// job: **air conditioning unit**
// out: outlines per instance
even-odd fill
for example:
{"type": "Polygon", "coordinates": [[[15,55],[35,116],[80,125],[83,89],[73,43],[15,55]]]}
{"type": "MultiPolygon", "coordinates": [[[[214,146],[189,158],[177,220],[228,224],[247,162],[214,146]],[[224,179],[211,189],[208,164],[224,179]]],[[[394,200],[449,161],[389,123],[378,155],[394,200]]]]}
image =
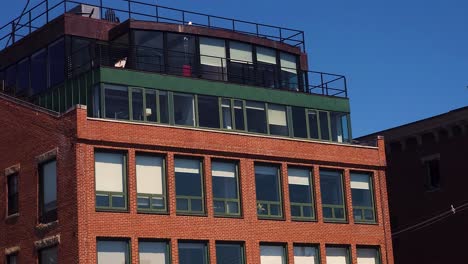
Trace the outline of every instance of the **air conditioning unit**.
{"type": "Polygon", "coordinates": [[[82,4],[80,4],[75,7],[71,9],[68,13],[70,13],[96,19],[101,19],[100,8],[95,6],[82,4]]]}

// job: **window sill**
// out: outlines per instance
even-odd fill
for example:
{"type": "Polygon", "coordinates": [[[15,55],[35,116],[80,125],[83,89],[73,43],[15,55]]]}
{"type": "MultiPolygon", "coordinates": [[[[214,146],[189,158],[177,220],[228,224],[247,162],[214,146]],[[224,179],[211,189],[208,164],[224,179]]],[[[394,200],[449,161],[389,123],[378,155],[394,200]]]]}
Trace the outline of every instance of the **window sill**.
{"type": "Polygon", "coordinates": [[[214,214],[214,217],[217,218],[224,218],[239,219],[243,219],[243,216],[241,215],[235,215],[219,214],[214,214]]]}
{"type": "Polygon", "coordinates": [[[179,216],[192,216],[203,217],[207,217],[207,214],[205,212],[201,213],[197,213],[183,212],[176,212],[176,215],[179,216]]]}
{"type": "Polygon", "coordinates": [[[268,220],[281,221],[285,221],[285,218],[281,216],[282,217],[265,217],[267,216],[260,217],[259,215],[258,220],[268,220]]]}
{"type": "Polygon", "coordinates": [[[324,223],[339,224],[348,224],[350,223],[346,220],[338,219],[333,220],[335,219],[324,219],[323,221],[324,223]]]}
{"type": "Polygon", "coordinates": [[[129,213],[129,210],[128,209],[118,208],[120,209],[106,208],[96,208],[96,212],[100,212],[115,213],[129,213]]]}
{"type": "Polygon", "coordinates": [[[39,224],[35,226],[35,230],[38,232],[44,233],[48,232],[52,230],[58,226],[59,222],[60,221],[56,220],[48,223],[39,223],[39,224]]]}
{"type": "Polygon", "coordinates": [[[140,214],[144,214],[159,215],[169,215],[169,212],[167,211],[158,211],[144,210],[140,210],[142,209],[136,211],[138,212],[136,213],[140,214]]]}
{"type": "Polygon", "coordinates": [[[354,221],[354,224],[365,225],[378,225],[379,223],[375,221],[367,221],[369,222],[361,221],[354,221]]]}
{"type": "Polygon", "coordinates": [[[317,222],[317,219],[315,218],[309,218],[311,219],[303,218],[296,218],[292,217],[291,220],[293,222],[317,222]]]}
{"type": "Polygon", "coordinates": [[[12,220],[17,218],[21,215],[18,213],[14,213],[16,214],[7,215],[5,218],[6,221],[12,220]]]}

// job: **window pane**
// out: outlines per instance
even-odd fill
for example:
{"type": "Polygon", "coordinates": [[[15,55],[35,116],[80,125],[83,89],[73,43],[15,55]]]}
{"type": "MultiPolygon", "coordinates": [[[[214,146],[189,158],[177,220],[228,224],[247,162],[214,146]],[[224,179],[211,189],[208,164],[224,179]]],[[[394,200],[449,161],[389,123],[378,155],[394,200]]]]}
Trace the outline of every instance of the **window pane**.
{"type": "Polygon", "coordinates": [[[6,92],[10,92],[12,93],[15,91],[17,83],[17,65],[13,65],[8,68],[7,69],[5,73],[5,87],[4,87],[6,92]]]}
{"type": "Polygon", "coordinates": [[[179,253],[179,263],[182,264],[207,264],[208,262],[207,257],[207,253],[206,244],[204,243],[189,243],[179,242],[179,247],[178,245],[179,253]]]}
{"type": "Polygon", "coordinates": [[[257,200],[266,201],[271,201],[280,202],[280,189],[279,182],[278,167],[261,166],[257,165],[255,167],[256,194],[257,200]]]}
{"type": "Polygon", "coordinates": [[[330,140],[329,129],[329,121],[328,114],[327,112],[319,111],[320,128],[321,134],[321,139],[326,140],[330,140]]]}
{"type": "Polygon", "coordinates": [[[174,116],[175,124],[180,125],[194,126],[195,122],[194,109],[194,99],[193,95],[183,94],[174,94],[173,99],[174,97],[174,116]]]}
{"type": "Polygon", "coordinates": [[[268,121],[270,132],[270,134],[275,135],[281,135],[286,136],[289,134],[287,122],[286,111],[286,107],[281,105],[268,104],[268,121]]]}
{"type": "Polygon", "coordinates": [[[164,63],[163,40],[163,32],[152,31],[134,30],[134,39],[136,47],[136,68],[139,70],[155,72],[160,72],[164,71],[164,63]]]}
{"type": "Polygon", "coordinates": [[[222,114],[223,124],[223,128],[228,129],[233,129],[232,123],[232,119],[231,102],[229,99],[222,99],[222,114]]]}
{"type": "Polygon", "coordinates": [[[198,160],[187,159],[177,158],[175,161],[176,190],[176,196],[189,196],[202,197],[202,180],[200,170],[200,161],[198,160]]]}
{"type": "Polygon", "coordinates": [[[281,75],[282,87],[287,88],[290,90],[298,90],[298,81],[296,55],[281,52],[280,54],[281,70],[281,75]]]}
{"type": "Polygon", "coordinates": [[[216,243],[216,254],[217,264],[242,264],[244,263],[243,256],[243,249],[241,244],[232,244],[216,243]]]}
{"type": "Polygon", "coordinates": [[[342,180],[342,176],[340,172],[336,171],[332,171],[320,170],[320,182],[322,202],[323,204],[336,205],[343,205],[343,195],[342,180]]]}
{"type": "Polygon", "coordinates": [[[318,122],[317,111],[313,110],[308,110],[308,116],[309,128],[310,138],[314,139],[318,139],[319,137],[318,122]]]}
{"type": "Polygon", "coordinates": [[[169,113],[168,106],[169,108],[168,100],[168,96],[167,92],[163,91],[160,91],[159,94],[160,120],[161,123],[169,124],[169,113]]]}
{"type": "Polygon", "coordinates": [[[138,155],[136,157],[136,165],[137,187],[137,193],[149,194],[162,195],[164,194],[163,169],[163,158],[159,157],[138,155]]]}
{"type": "Polygon", "coordinates": [[[39,51],[32,55],[31,60],[31,80],[33,91],[33,95],[40,93],[46,90],[47,86],[47,78],[46,51],[45,49],[39,51]]]}
{"type": "Polygon", "coordinates": [[[115,153],[95,152],[95,167],[96,187],[96,191],[112,192],[116,192],[120,193],[124,192],[124,184],[123,186],[124,178],[124,155],[119,153],[115,153]]]}
{"type": "Polygon", "coordinates": [[[52,87],[63,82],[65,77],[65,48],[64,39],[62,38],[49,46],[48,50],[49,66],[49,83],[50,81],[49,87],[52,87]]]}
{"type": "Polygon", "coordinates": [[[7,263],[5,264],[18,264],[17,259],[17,255],[8,255],[7,258],[7,263]]]}
{"type": "Polygon", "coordinates": [[[373,206],[372,202],[372,198],[370,176],[367,174],[355,173],[351,173],[351,184],[352,194],[353,206],[362,206],[371,207],[373,206]]]}
{"type": "Polygon", "coordinates": [[[257,47],[257,61],[271,64],[276,64],[276,50],[269,48],[261,47],[257,47]]]}
{"type": "Polygon", "coordinates": [[[219,105],[217,97],[209,96],[200,96],[199,94],[198,98],[198,110],[199,126],[203,127],[220,128],[219,113],[219,105]]]}
{"type": "Polygon", "coordinates": [[[252,53],[252,45],[244,43],[232,41],[230,43],[230,51],[229,72],[229,81],[232,82],[244,84],[254,84],[255,78],[255,72],[253,64],[252,53]]]}
{"type": "Polygon", "coordinates": [[[58,263],[57,252],[57,247],[53,247],[49,248],[43,249],[39,251],[39,260],[40,264],[56,264],[58,263]]]}
{"type": "Polygon", "coordinates": [[[163,242],[139,242],[139,263],[144,264],[166,264],[168,259],[167,252],[167,243],[163,242]]]}
{"type": "Polygon", "coordinates": [[[210,38],[204,37],[199,37],[200,47],[200,53],[201,73],[203,78],[215,80],[225,80],[226,68],[226,57],[225,40],[223,39],[210,38]]]}
{"type": "Polygon", "coordinates": [[[348,142],[349,138],[348,137],[347,116],[347,113],[342,113],[332,112],[330,113],[331,123],[331,127],[332,141],[341,142],[348,142]]]}
{"type": "MultiPolygon", "coordinates": [[[[41,165],[41,174],[42,180],[41,178],[42,190],[42,216],[45,216],[49,212],[56,210],[57,206],[57,185],[56,164],[56,160],[49,162],[41,165]]],[[[57,219],[54,216],[55,219],[47,219],[51,221],[57,219]]]]}
{"type": "Polygon", "coordinates": [[[380,263],[379,258],[379,254],[378,249],[372,248],[357,248],[357,263],[360,264],[378,264],[380,263]]]}
{"type": "Polygon", "coordinates": [[[326,247],[326,263],[329,264],[349,264],[349,259],[348,252],[347,248],[337,247],[326,247]]]}
{"type": "Polygon", "coordinates": [[[72,65],[73,73],[72,71],[73,76],[75,76],[81,73],[85,72],[89,70],[91,66],[90,41],[86,39],[81,39],[76,37],[72,37],[72,52],[71,56],[72,60],[72,65]]]}
{"type": "Polygon", "coordinates": [[[307,131],[306,120],[305,109],[301,107],[291,107],[292,111],[293,127],[294,137],[307,138],[307,131]]]}
{"type": "Polygon", "coordinates": [[[212,172],[213,190],[213,194],[214,198],[218,198],[237,199],[238,197],[236,170],[236,163],[220,162],[212,162],[212,172]]]}
{"type": "Polygon", "coordinates": [[[142,89],[137,89],[133,88],[132,91],[132,104],[133,120],[144,120],[143,103],[143,93],[142,89]]]}
{"type": "Polygon", "coordinates": [[[230,55],[231,61],[235,61],[239,63],[243,63],[245,64],[249,63],[253,63],[252,54],[252,45],[245,43],[233,41],[230,41],[230,55]]]}
{"type": "Polygon", "coordinates": [[[294,263],[297,264],[319,264],[318,259],[318,252],[316,247],[304,246],[294,246],[294,263]]]}
{"type": "Polygon", "coordinates": [[[97,264],[125,264],[129,263],[128,248],[128,241],[97,241],[97,249],[98,259],[97,264]]]}
{"type": "Polygon", "coordinates": [[[127,87],[110,85],[105,85],[104,90],[105,88],[105,108],[106,118],[118,119],[122,119],[129,120],[129,106],[128,91],[127,87]]]}
{"type": "Polygon", "coordinates": [[[18,174],[14,174],[7,177],[7,184],[8,190],[7,188],[8,196],[8,215],[10,215],[18,213],[18,174]]]}
{"type": "Polygon", "coordinates": [[[294,203],[312,203],[312,193],[310,177],[310,170],[306,169],[292,168],[288,168],[288,178],[290,193],[290,201],[294,203]]]}
{"type": "Polygon", "coordinates": [[[260,245],[261,264],[286,264],[285,250],[283,246],[274,246],[260,245]]]}
{"type": "Polygon", "coordinates": [[[255,102],[249,101],[247,101],[246,106],[248,131],[253,132],[266,134],[267,133],[266,122],[266,118],[265,107],[264,103],[255,102]]]}
{"type": "MultiPolygon", "coordinates": [[[[29,76],[30,70],[30,66],[29,59],[26,59],[18,63],[17,70],[17,84],[15,94],[18,95],[28,95],[29,91],[30,83],[30,74],[29,76]]],[[[63,67],[62,70],[63,72],[63,67]]]]}
{"type": "Polygon", "coordinates": [[[235,99],[234,104],[235,118],[235,122],[236,130],[245,130],[244,115],[244,111],[243,102],[235,99]]]}
{"type": "Polygon", "coordinates": [[[175,74],[185,76],[190,76],[194,75],[195,57],[195,37],[190,35],[179,34],[173,33],[167,33],[167,44],[166,46],[168,50],[168,73],[175,74]]]}
{"type": "Polygon", "coordinates": [[[148,121],[152,122],[156,122],[157,120],[157,110],[156,95],[156,91],[152,90],[146,90],[146,104],[145,113],[147,120],[148,121]]]}

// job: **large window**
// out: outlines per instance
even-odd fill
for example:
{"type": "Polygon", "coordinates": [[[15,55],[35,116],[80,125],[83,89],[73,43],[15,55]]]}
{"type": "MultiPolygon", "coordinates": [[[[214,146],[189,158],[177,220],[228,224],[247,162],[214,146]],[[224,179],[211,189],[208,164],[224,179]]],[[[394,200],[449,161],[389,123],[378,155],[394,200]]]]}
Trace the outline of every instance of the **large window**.
{"type": "Polygon", "coordinates": [[[170,263],[169,259],[169,246],[167,242],[140,241],[138,245],[139,253],[139,263],[144,264],[166,264],[170,263]]]}
{"type": "Polygon", "coordinates": [[[221,107],[222,109],[222,128],[229,129],[234,129],[233,124],[233,118],[232,103],[230,99],[222,99],[221,107]]]}
{"type": "Polygon", "coordinates": [[[239,187],[238,176],[237,164],[233,162],[217,161],[213,161],[211,165],[212,165],[212,183],[213,189],[214,211],[216,215],[240,215],[239,187]]]}
{"type": "Polygon", "coordinates": [[[339,142],[349,142],[350,140],[349,133],[348,120],[348,116],[346,113],[332,112],[330,113],[331,125],[331,131],[332,141],[339,142]]]}
{"type": "Polygon", "coordinates": [[[320,170],[320,182],[322,202],[323,216],[326,221],[346,221],[346,216],[344,200],[343,183],[342,174],[340,171],[326,170],[320,170]]]}
{"type": "Polygon", "coordinates": [[[329,113],[324,111],[318,111],[319,116],[320,132],[320,136],[322,140],[330,140],[329,118],[329,113]]]}
{"type": "Polygon", "coordinates": [[[18,174],[12,174],[7,177],[7,189],[8,197],[7,195],[8,201],[8,207],[7,211],[8,215],[12,215],[18,213],[19,211],[19,205],[18,184],[18,174]]]}
{"type": "Polygon", "coordinates": [[[91,60],[91,41],[89,40],[76,37],[71,37],[71,54],[72,66],[73,72],[69,73],[74,76],[78,75],[82,73],[86,72],[90,69],[92,61],[91,60]]]}
{"type": "Polygon", "coordinates": [[[136,68],[139,70],[155,72],[164,72],[164,61],[163,38],[163,32],[152,31],[134,30],[133,33],[134,40],[136,47],[136,68]]]}
{"type": "Polygon", "coordinates": [[[349,249],[346,247],[341,247],[327,246],[326,249],[326,263],[329,264],[350,264],[349,249]]]}
{"type": "Polygon", "coordinates": [[[302,219],[306,220],[315,218],[314,206],[313,202],[312,179],[311,170],[302,168],[289,167],[288,170],[288,175],[289,189],[291,209],[291,214],[294,219],[302,219]]]}
{"type": "Polygon", "coordinates": [[[308,138],[307,131],[307,125],[305,112],[306,113],[304,108],[300,107],[291,107],[293,126],[293,131],[294,137],[304,138],[308,138]]]}
{"type": "Polygon", "coordinates": [[[48,46],[48,55],[49,73],[48,71],[49,79],[49,87],[53,87],[63,82],[65,78],[65,43],[63,38],[62,38],[48,46]]]}
{"type": "Polygon", "coordinates": [[[30,63],[29,58],[26,58],[18,63],[17,70],[17,84],[15,94],[18,95],[27,95],[30,91],[29,92],[30,84],[30,74],[29,76],[30,70],[30,63]]]}
{"type": "Polygon", "coordinates": [[[244,102],[240,100],[234,100],[234,114],[235,118],[234,119],[235,129],[238,130],[245,130],[245,116],[244,112],[245,108],[244,106],[244,102]]]}
{"type": "Polygon", "coordinates": [[[130,264],[129,249],[129,245],[128,241],[124,240],[97,240],[97,264],[130,264]]]}
{"type": "Polygon", "coordinates": [[[255,73],[253,63],[252,49],[252,45],[240,42],[231,41],[229,44],[230,46],[229,76],[229,82],[245,84],[255,84],[255,73]]]}
{"type": "Polygon", "coordinates": [[[4,88],[6,92],[10,92],[12,93],[15,91],[17,83],[17,66],[16,64],[7,68],[5,72],[5,86],[4,88]]]}
{"type": "Polygon", "coordinates": [[[52,160],[39,165],[39,171],[40,203],[40,218],[42,223],[46,223],[51,222],[57,220],[57,168],[56,161],[52,160]]]}
{"type": "Polygon", "coordinates": [[[277,135],[288,136],[289,134],[287,120],[286,107],[281,105],[269,104],[268,105],[268,120],[269,130],[271,135],[277,135]]]}
{"type": "Polygon", "coordinates": [[[39,262],[39,264],[56,264],[58,263],[57,246],[53,247],[51,247],[42,249],[38,252],[39,262]]]}
{"type": "Polygon", "coordinates": [[[105,105],[105,117],[115,119],[122,119],[129,120],[129,107],[128,88],[123,86],[105,85],[104,89],[105,105]]]}
{"type": "Polygon", "coordinates": [[[275,166],[257,165],[255,167],[255,176],[257,207],[257,212],[259,217],[271,217],[278,218],[282,217],[282,208],[281,187],[279,171],[279,167],[275,166]]]}
{"type": "Polygon", "coordinates": [[[31,76],[30,74],[33,91],[33,95],[40,93],[46,90],[47,86],[47,66],[46,62],[47,56],[46,49],[43,49],[39,51],[32,55],[31,60],[31,76]]]}
{"type": "Polygon", "coordinates": [[[376,248],[357,247],[357,264],[379,264],[380,262],[379,250],[376,248]]]}
{"type": "Polygon", "coordinates": [[[280,54],[281,70],[281,88],[285,88],[291,90],[299,91],[297,68],[296,55],[281,52],[280,54]]]}
{"type": "Polygon", "coordinates": [[[219,111],[219,106],[218,97],[210,96],[202,96],[197,96],[198,104],[198,116],[199,126],[201,127],[220,128],[219,111]]]}
{"type": "Polygon", "coordinates": [[[164,158],[155,156],[138,154],[136,157],[136,166],[137,188],[137,198],[138,210],[143,211],[147,211],[166,212],[166,186],[165,181],[164,158]]]}
{"type": "Polygon", "coordinates": [[[178,75],[187,76],[191,76],[195,74],[194,69],[196,65],[196,59],[195,52],[196,48],[195,41],[195,36],[173,33],[167,33],[168,70],[169,73],[178,75]]]}
{"type": "Polygon", "coordinates": [[[174,108],[174,121],[176,125],[180,125],[193,126],[195,125],[195,114],[194,99],[194,95],[188,94],[173,94],[174,108]]]}
{"type": "Polygon", "coordinates": [[[286,264],[286,250],[284,246],[280,245],[260,245],[260,263],[263,264],[286,264]]]}
{"type": "Polygon", "coordinates": [[[318,115],[316,110],[308,110],[307,113],[307,118],[309,129],[309,137],[313,139],[319,139],[319,130],[318,115]]]}
{"type": "Polygon", "coordinates": [[[239,243],[234,243],[216,242],[216,256],[217,264],[245,264],[244,252],[243,245],[239,243]]]}
{"type": "Polygon", "coordinates": [[[101,209],[127,209],[126,178],[126,155],[122,153],[112,152],[95,152],[95,171],[96,203],[96,208],[101,209]]]}
{"type": "Polygon", "coordinates": [[[207,244],[203,242],[179,242],[178,248],[179,254],[179,264],[208,264],[208,255],[207,244]]]}
{"type": "Polygon", "coordinates": [[[278,78],[277,69],[276,50],[270,48],[260,47],[256,47],[257,55],[257,81],[258,85],[266,87],[273,88],[278,87],[277,82],[278,78]]]}
{"type": "Polygon", "coordinates": [[[352,195],[353,213],[355,222],[375,222],[376,218],[375,215],[374,202],[373,191],[372,176],[368,173],[351,172],[351,189],[352,195]]]}
{"type": "Polygon", "coordinates": [[[176,193],[176,208],[178,213],[185,213],[200,214],[204,213],[204,202],[203,179],[201,171],[202,163],[199,159],[176,158],[175,161],[176,193]]]}
{"type": "Polygon", "coordinates": [[[159,107],[160,105],[159,121],[166,124],[169,123],[169,109],[168,96],[168,92],[164,91],[159,91],[159,107]]]}
{"type": "Polygon", "coordinates": [[[251,132],[261,133],[266,134],[267,132],[267,122],[266,117],[265,104],[260,102],[247,101],[246,103],[247,123],[248,131],[251,132]]]}
{"type": "Polygon", "coordinates": [[[316,246],[294,246],[294,263],[297,264],[319,264],[319,252],[316,246]]]}
{"type": "Polygon", "coordinates": [[[200,46],[200,54],[201,72],[202,78],[216,80],[226,80],[227,73],[225,40],[223,39],[201,37],[199,38],[200,46]]]}

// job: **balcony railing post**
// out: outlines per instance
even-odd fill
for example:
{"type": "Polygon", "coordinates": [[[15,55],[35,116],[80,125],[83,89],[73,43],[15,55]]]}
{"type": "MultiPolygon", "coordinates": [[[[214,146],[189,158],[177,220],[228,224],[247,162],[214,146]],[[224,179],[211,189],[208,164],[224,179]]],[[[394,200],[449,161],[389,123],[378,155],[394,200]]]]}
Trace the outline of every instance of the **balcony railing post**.
{"type": "Polygon", "coordinates": [[[12,43],[15,43],[15,34],[16,36],[15,29],[15,23],[13,20],[11,23],[11,37],[12,43]]]}
{"type": "Polygon", "coordinates": [[[49,21],[49,0],[46,0],[46,20],[48,24],[49,21]]]}
{"type": "Polygon", "coordinates": [[[104,1],[100,0],[100,1],[99,5],[100,3],[99,9],[100,7],[100,19],[103,19],[103,14],[104,16],[103,9],[103,2],[104,1]]]}
{"type": "Polygon", "coordinates": [[[28,22],[29,26],[29,33],[33,32],[32,31],[32,23],[31,19],[32,21],[31,15],[31,11],[28,12],[29,24],[28,22]]]}
{"type": "Polygon", "coordinates": [[[185,25],[185,11],[182,11],[182,24],[185,25]]]}
{"type": "Polygon", "coordinates": [[[131,0],[128,0],[128,11],[129,19],[131,19],[131,0]]]}
{"type": "Polygon", "coordinates": [[[211,16],[208,16],[208,27],[211,28],[211,16]]]}
{"type": "Polygon", "coordinates": [[[323,73],[320,73],[321,82],[322,94],[323,95],[325,95],[325,90],[323,77],[323,73]]]}
{"type": "Polygon", "coordinates": [[[158,5],[155,6],[156,8],[155,12],[156,10],[156,22],[159,22],[159,9],[158,5]]]}

